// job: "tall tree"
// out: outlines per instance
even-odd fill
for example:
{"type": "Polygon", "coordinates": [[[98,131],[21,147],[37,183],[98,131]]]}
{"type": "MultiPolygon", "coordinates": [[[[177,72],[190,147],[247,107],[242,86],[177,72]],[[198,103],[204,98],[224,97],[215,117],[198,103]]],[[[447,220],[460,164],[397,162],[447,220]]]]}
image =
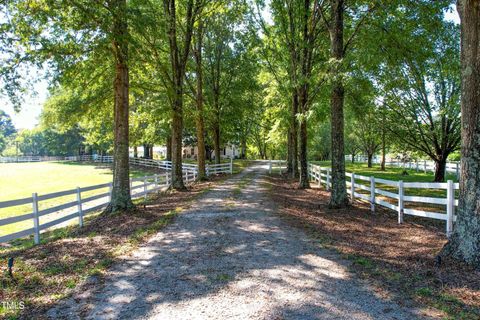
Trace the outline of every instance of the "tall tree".
{"type": "Polygon", "coordinates": [[[331,56],[334,62],[332,68],[331,116],[332,162],[332,183],[330,200],[329,204],[331,207],[340,208],[348,205],[348,199],[346,187],[345,174],[344,127],[344,86],[340,72],[345,51],[344,44],[344,15],[345,7],[344,0],[330,0],[331,14],[331,21],[329,27],[331,46],[331,56]]]}
{"type": "Polygon", "coordinates": [[[171,84],[170,93],[172,97],[172,107],[171,111],[172,127],[172,187],[181,190],[185,188],[183,180],[182,161],[183,108],[184,96],[184,80],[186,71],[186,67],[190,52],[194,26],[195,21],[201,12],[203,5],[203,0],[188,0],[184,6],[176,4],[176,0],[163,0],[166,22],[166,29],[169,46],[169,50],[171,74],[171,84]],[[183,21],[183,24],[178,25],[178,21],[183,21]]]}
{"type": "Polygon", "coordinates": [[[443,250],[443,254],[463,260],[475,266],[480,268],[480,174],[480,138],[480,82],[480,2],[473,0],[458,0],[457,7],[461,20],[461,61],[462,87],[461,91],[462,149],[459,205],[457,212],[457,218],[453,235],[443,250]]]}
{"type": "Polygon", "coordinates": [[[196,98],[196,113],[195,117],[196,127],[197,147],[198,153],[197,157],[198,169],[198,178],[203,181],[206,177],[206,163],[205,134],[204,115],[203,70],[202,56],[204,32],[203,21],[199,19],[198,25],[196,29],[194,54],[196,69],[196,90],[195,94],[196,98]]]}
{"type": "Polygon", "coordinates": [[[1,74],[4,80],[7,91],[12,96],[14,91],[19,89],[22,75],[21,66],[41,66],[48,63],[53,75],[52,83],[68,86],[72,83],[83,83],[77,87],[98,100],[113,100],[114,118],[114,170],[112,198],[107,211],[113,211],[127,209],[133,206],[130,196],[128,153],[129,66],[128,51],[129,39],[127,0],[113,0],[102,3],[87,1],[67,1],[61,2],[37,0],[18,0],[2,3],[2,12],[6,12],[10,19],[2,22],[3,35],[1,49],[7,58],[2,60],[1,74]],[[109,78],[106,83],[109,87],[108,94],[102,90],[95,90],[106,86],[94,86],[92,90],[90,84],[105,80],[106,74],[109,78]],[[22,48],[12,52],[11,47],[22,48]],[[113,91],[111,86],[113,81],[113,91]]]}

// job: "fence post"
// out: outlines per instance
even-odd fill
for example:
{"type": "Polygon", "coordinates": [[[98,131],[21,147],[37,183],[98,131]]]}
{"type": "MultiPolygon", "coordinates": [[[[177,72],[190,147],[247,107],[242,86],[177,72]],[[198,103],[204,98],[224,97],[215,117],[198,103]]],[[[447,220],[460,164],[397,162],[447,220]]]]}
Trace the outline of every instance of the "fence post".
{"type": "Polygon", "coordinates": [[[375,212],[375,178],[376,177],[372,176],[370,178],[370,197],[371,209],[372,213],[375,212]]]}
{"type": "Polygon", "coordinates": [[[351,199],[352,203],[353,203],[355,199],[355,194],[354,196],[355,192],[355,175],[352,171],[351,178],[351,199]]]}
{"type": "Polygon", "coordinates": [[[428,173],[427,172],[427,167],[426,160],[424,160],[424,174],[428,173]]]}
{"type": "Polygon", "coordinates": [[[269,163],[269,174],[272,174],[272,161],[270,158],[269,163]]]}
{"type": "Polygon", "coordinates": [[[233,156],[230,160],[230,174],[233,174],[233,156]]]}
{"type": "Polygon", "coordinates": [[[460,177],[459,165],[458,161],[456,164],[456,177],[458,181],[460,177]]]}
{"type": "Polygon", "coordinates": [[[330,170],[327,168],[326,185],[326,189],[327,191],[330,190],[330,170]]]}
{"type": "Polygon", "coordinates": [[[322,178],[321,173],[321,167],[319,166],[317,167],[318,173],[318,187],[321,187],[321,176],[322,178]]]}
{"type": "Polygon", "coordinates": [[[82,227],[83,227],[83,215],[82,204],[81,195],[81,191],[80,187],[77,187],[77,205],[79,217],[79,226],[82,227]]]}
{"type": "Polygon", "coordinates": [[[454,213],[454,203],[455,199],[454,188],[454,184],[452,180],[448,180],[447,183],[447,212],[446,231],[447,237],[450,237],[453,231],[454,213]]]}
{"type": "Polygon", "coordinates": [[[158,186],[158,176],[156,173],[154,176],[154,188],[156,189],[158,186]]]}
{"type": "Polygon", "coordinates": [[[187,185],[189,181],[188,174],[188,167],[185,172],[185,178],[187,185]]]}
{"type": "Polygon", "coordinates": [[[210,174],[209,169],[209,165],[206,165],[206,176],[209,176],[210,174]]]}
{"type": "Polygon", "coordinates": [[[403,200],[404,194],[404,188],[403,181],[399,180],[401,181],[398,181],[398,190],[399,194],[398,203],[398,222],[399,224],[403,223],[404,205],[404,198],[403,200]]]}
{"type": "Polygon", "coordinates": [[[416,161],[416,172],[420,171],[419,170],[419,164],[417,159],[416,161]]]}
{"type": "Polygon", "coordinates": [[[40,241],[40,229],[38,203],[38,194],[33,192],[32,197],[32,206],[33,212],[34,232],[34,243],[39,245],[40,241]]]}

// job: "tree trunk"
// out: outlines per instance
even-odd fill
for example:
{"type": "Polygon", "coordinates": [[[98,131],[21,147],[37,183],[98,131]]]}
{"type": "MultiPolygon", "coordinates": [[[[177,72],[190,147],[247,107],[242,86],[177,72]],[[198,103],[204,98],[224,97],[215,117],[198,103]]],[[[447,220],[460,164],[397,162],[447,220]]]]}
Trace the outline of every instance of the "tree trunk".
{"type": "Polygon", "coordinates": [[[150,150],[149,145],[145,144],[143,146],[143,156],[145,159],[149,159],[150,158],[150,154],[149,152],[150,150]]]}
{"type": "Polygon", "coordinates": [[[459,259],[480,268],[480,174],[480,138],[480,82],[480,3],[476,0],[459,0],[457,6],[461,19],[461,50],[462,72],[462,98],[461,102],[462,132],[462,150],[459,205],[456,213],[457,218],[453,235],[443,250],[443,254],[459,259]]]}
{"type": "Polygon", "coordinates": [[[435,169],[434,182],[444,182],[445,180],[446,162],[446,158],[440,157],[438,159],[434,159],[435,163],[435,169]]]}
{"type": "Polygon", "coordinates": [[[172,137],[170,134],[166,139],[166,160],[168,161],[172,161],[172,137]]]}
{"type": "Polygon", "coordinates": [[[218,121],[215,121],[213,133],[214,135],[214,148],[215,164],[219,164],[220,162],[221,157],[220,146],[220,127],[218,121]]]}
{"type": "Polygon", "coordinates": [[[351,163],[354,164],[355,163],[355,159],[356,153],[352,153],[351,163]]]}
{"type": "Polygon", "coordinates": [[[308,94],[307,90],[307,85],[303,85],[301,89],[301,93],[299,95],[299,103],[302,113],[302,119],[300,123],[300,150],[299,154],[300,166],[300,175],[299,188],[310,188],[308,171],[307,152],[307,145],[308,141],[307,130],[307,122],[306,115],[308,108],[307,104],[308,94]]]}
{"type": "Polygon", "coordinates": [[[367,166],[368,168],[372,168],[372,163],[373,155],[372,153],[368,153],[367,156],[367,166]]]}
{"type": "MultiPolygon", "coordinates": [[[[177,83],[177,88],[176,97],[173,108],[172,113],[172,187],[178,190],[184,190],[185,188],[183,181],[182,160],[182,142],[183,120],[183,84],[181,85],[177,83]]],[[[183,79],[179,80],[183,82],[183,79]]]]}
{"type": "Polygon", "coordinates": [[[242,138],[241,145],[241,154],[240,158],[242,159],[246,159],[246,153],[247,145],[246,138],[244,138],[243,140],[242,138]]]}
{"type": "Polygon", "coordinates": [[[382,128],[382,132],[381,136],[382,142],[382,154],[381,167],[381,171],[385,171],[386,161],[386,145],[385,128],[384,126],[385,122],[385,118],[383,115],[382,128]]]}
{"type": "Polygon", "coordinates": [[[330,31],[331,45],[331,57],[337,61],[338,65],[333,67],[332,74],[331,113],[331,120],[332,124],[331,128],[332,168],[332,185],[329,206],[333,208],[342,208],[347,206],[349,202],[346,188],[345,173],[344,131],[344,86],[340,76],[339,68],[344,56],[343,24],[344,0],[331,0],[332,18],[332,23],[330,31]]]}
{"type": "Polygon", "coordinates": [[[139,147],[135,146],[133,148],[133,154],[134,158],[137,158],[138,156],[138,148],[139,147]]]}
{"type": "Polygon", "coordinates": [[[196,76],[197,80],[196,97],[196,126],[197,146],[198,156],[197,154],[198,174],[198,180],[205,180],[206,178],[205,142],[204,116],[203,81],[202,58],[202,51],[203,29],[203,25],[200,20],[198,27],[197,32],[197,37],[196,48],[194,52],[195,59],[196,63],[196,76]]]}
{"type": "Polygon", "coordinates": [[[114,35],[113,48],[116,63],[115,68],[114,95],[114,126],[113,181],[111,201],[106,210],[108,212],[113,212],[130,209],[134,206],[131,200],[130,191],[129,164],[129,83],[128,56],[128,44],[127,36],[128,32],[127,19],[127,7],[126,0],[116,0],[113,6],[114,15],[113,30],[114,35]]]}
{"type": "Polygon", "coordinates": [[[296,90],[292,94],[292,102],[290,120],[290,132],[291,146],[290,144],[291,150],[290,149],[291,157],[291,161],[290,178],[293,179],[297,178],[299,176],[298,165],[298,124],[297,120],[298,106],[299,103],[298,98],[298,94],[296,90]]]}

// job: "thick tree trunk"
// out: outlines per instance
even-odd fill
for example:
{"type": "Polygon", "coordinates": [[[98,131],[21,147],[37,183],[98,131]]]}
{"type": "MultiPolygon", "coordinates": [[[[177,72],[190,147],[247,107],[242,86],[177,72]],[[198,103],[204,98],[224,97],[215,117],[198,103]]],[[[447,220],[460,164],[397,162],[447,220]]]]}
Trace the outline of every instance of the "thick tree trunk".
{"type": "Polygon", "coordinates": [[[203,25],[200,21],[197,31],[197,38],[196,47],[194,52],[196,64],[196,76],[197,80],[196,97],[196,126],[197,146],[198,154],[197,158],[198,170],[198,176],[199,180],[205,180],[206,178],[205,142],[204,115],[203,79],[202,60],[202,51],[203,29],[203,25]]]}
{"type": "Polygon", "coordinates": [[[291,179],[295,179],[299,176],[298,165],[298,128],[297,115],[299,106],[298,95],[297,91],[295,89],[292,95],[292,101],[290,119],[290,132],[291,146],[290,144],[291,150],[290,149],[291,157],[291,161],[290,166],[291,168],[289,173],[291,179]]]}
{"type": "Polygon", "coordinates": [[[288,128],[287,137],[287,176],[291,176],[292,172],[293,172],[292,157],[292,139],[291,128],[288,128]]]}
{"type": "Polygon", "coordinates": [[[382,147],[382,154],[381,167],[381,171],[385,171],[386,161],[386,144],[385,129],[384,125],[385,121],[385,119],[383,116],[382,127],[382,132],[381,137],[382,143],[381,141],[382,147]]]}
{"type": "Polygon", "coordinates": [[[434,159],[435,163],[435,169],[434,182],[444,182],[445,180],[446,162],[446,158],[439,157],[441,158],[437,159],[434,159]]]}
{"type": "MultiPolygon", "coordinates": [[[[183,84],[177,84],[177,90],[176,97],[173,108],[172,113],[172,187],[178,190],[182,190],[186,188],[183,182],[182,161],[182,143],[183,121],[183,84]]],[[[179,81],[183,81],[183,79],[179,81]]]]}
{"type": "Polygon", "coordinates": [[[215,121],[213,132],[214,138],[214,149],[215,163],[218,164],[219,164],[221,159],[220,140],[220,126],[218,122],[219,121],[215,121]]]}
{"type": "Polygon", "coordinates": [[[150,149],[149,145],[145,144],[143,146],[143,156],[145,159],[149,159],[150,157],[150,149]]]}
{"type": "Polygon", "coordinates": [[[128,47],[127,36],[128,32],[127,19],[127,7],[126,0],[117,0],[112,6],[115,13],[114,18],[113,33],[114,31],[113,49],[116,63],[115,68],[114,95],[114,142],[113,183],[111,200],[110,204],[106,210],[108,212],[115,212],[121,210],[126,210],[133,207],[130,194],[129,161],[129,84],[128,57],[128,47]]]}
{"type": "Polygon", "coordinates": [[[374,154],[372,153],[367,153],[367,166],[368,168],[372,168],[373,162],[373,158],[374,154]]]}
{"type": "Polygon", "coordinates": [[[299,96],[300,97],[299,101],[300,107],[302,111],[302,120],[300,123],[300,150],[299,154],[300,166],[300,175],[299,188],[310,188],[308,171],[307,152],[307,145],[308,141],[307,130],[307,123],[306,114],[308,109],[307,102],[308,98],[307,87],[305,84],[299,96]]]}
{"type": "MultiPolygon", "coordinates": [[[[346,188],[345,173],[344,131],[344,87],[341,79],[339,70],[340,66],[334,66],[332,72],[332,76],[333,80],[331,98],[331,120],[332,124],[331,128],[332,168],[332,185],[329,206],[333,208],[342,208],[347,206],[349,202],[346,188]]],[[[344,0],[331,0],[332,18],[332,23],[330,31],[331,45],[331,57],[336,60],[339,65],[341,64],[344,56],[343,24],[344,0]]]]}
{"type": "Polygon", "coordinates": [[[172,138],[170,134],[166,139],[166,160],[168,161],[172,161],[172,138]]]}
{"type": "Polygon", "coordinates": [[[453,234],[442,253],[460,259],[480,269],[480,174],[480,122],[480,3],[476,0],[459,0],[457,6],[461,19],[461,49],[462,71],[462,97],[461,106],[462,128],[462,150],[459,205],[456,213],[457,217],[453,234]]]}
{"type": "Polygon", "coordinates": [[[243,140],[242,138],[241,145],[241,153],[240,158],[242,159],[246,159],[246,155],[247,143],[245,137],[243,140]]]}

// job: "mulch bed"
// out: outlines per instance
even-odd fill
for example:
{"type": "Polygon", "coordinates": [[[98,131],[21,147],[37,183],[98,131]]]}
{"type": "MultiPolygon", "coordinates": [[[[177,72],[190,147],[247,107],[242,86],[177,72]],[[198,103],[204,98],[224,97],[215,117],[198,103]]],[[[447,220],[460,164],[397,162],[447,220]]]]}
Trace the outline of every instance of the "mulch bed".
{"type": "Polygon", "coordinates": [[[0,250],[0,318],[6,317],[37,318],[41,315],[60,299],[69,295],[74,287],[91,275],[101,277],[111,264],[117,261],[168,223],[173,220],[175,213],[187,208],[195,198],[199,196],[217,181],[224,180],[225,176],[212,177],[209,181],[196,183],[188,188],[187,192],[168,191],[153,197],[144,205],[138,205],[136,209],[130,212],[101,215],[90,218],[82,228],[74,227],[69,227],[48,232],[42,236],[42,245],[32,246],[30,241],[21,243],[0,250]],[[25,308],[19,311],[5,310],[2,305],[3,301],[8,302],[25,303],[25,308]],[[8,257],[14,257],[13,279],[7,274],[7,261],[8,257]]]}
{"type": "Polygon", "coordinates": [[[378,207],[373,215],[368,203],[357,201],[347,209],[330,209],[328,205],[329,193],[323,189],[316,188],[303,190],[296,188],[297,183],[278,176],[273,176],[268,179],[272,199],[276,202],[283,217],[290,223],[307,230],[310,236],[317,238],[321,244],[339,252],[352,261],[351,267],[352,271],[375,286],[381,293],[398,301],[399,303],[430,307],[430,315],[442,317],[446,316],[458,319],[480,319],[480,272],[457,261],[438,260],[437,256],[446,242],[444,223],[415,217],[405,216],[405,224],[398,225],[396,212],[378,207]]]}

